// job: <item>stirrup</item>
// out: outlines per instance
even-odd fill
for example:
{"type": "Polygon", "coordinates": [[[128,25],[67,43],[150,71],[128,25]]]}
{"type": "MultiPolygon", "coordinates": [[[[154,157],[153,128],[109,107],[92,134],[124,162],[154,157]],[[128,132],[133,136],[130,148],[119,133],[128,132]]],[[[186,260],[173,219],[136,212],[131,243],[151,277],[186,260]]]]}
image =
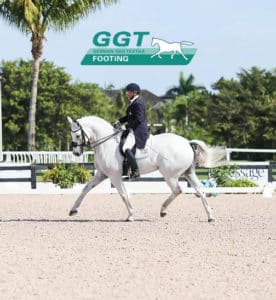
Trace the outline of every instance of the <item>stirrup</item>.
{"type": "Polygon", "coordinates": [[[136,171],[131,172],[130,177],[130,179],[133,179],[140,178],[140,175],[138,170],[134,170],[136,171]]]}

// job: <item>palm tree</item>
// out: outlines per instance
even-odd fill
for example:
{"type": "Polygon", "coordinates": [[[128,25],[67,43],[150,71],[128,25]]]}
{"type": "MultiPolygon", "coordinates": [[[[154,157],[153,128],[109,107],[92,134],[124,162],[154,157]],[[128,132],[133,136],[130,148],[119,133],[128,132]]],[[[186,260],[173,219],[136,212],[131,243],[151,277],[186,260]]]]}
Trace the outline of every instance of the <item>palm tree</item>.
{"type": "MultiPolygon", "coordinates": [[[[182,104],[178,106],[180,107],[185,106],[185,124],[188,128],[189,122],[189,95],[191,95],[193,91],[194,92],[203,92],[207,89],[203,86],[198,86],[194,84],[194,81],[195,77],[191,74],[189,75],[187,79],[185,79],[183,72],[180,72],[179,85],[174,87],[170,89],[166,92],[166,96],[173,98],[177,100],[178,98],[176,97],[182,96],[179,102],[183,103],[182,104]]],[[[177,102],[176,104],[175,102],[176,106],[177,108],[177,102]]],[[[179,111],[179,109],[176,110],[179,111]]]]}
{"type": "Polygon", "coordinates": [[[54,30],[64,30],[70,26],[74,25],[79,20],[88,15],[92,11],[99,9],[103,4],[107,5],[116,2],[116,0],[72,0],[68,1],[62,0],[56,0],[52,1],[44,0],[0,0],[0,16],[10,24],[15,26],[25,33],[31,36],[32,49],[31,50],[33,62],[32,84],[28,122],[29,126],[28,131],[28,150],[30,151],[35,149],[35,136],[37,91],[38,81],[39,75],[40,59],[42,55],[46,29],[50,28],[54,30]]]}
{"type": "Polygon", "coordinates": [[[170,89],[166,92],[166,96],[176,97],[182,95],[183,95],[187,96],[190,92],[195,91],[203,91],[207,90],[202,86],[198,86],[194,84],[194,77],[191,73],[186,80],[182,72],[180,72],[179,85],[174,87],[170,89]]]}

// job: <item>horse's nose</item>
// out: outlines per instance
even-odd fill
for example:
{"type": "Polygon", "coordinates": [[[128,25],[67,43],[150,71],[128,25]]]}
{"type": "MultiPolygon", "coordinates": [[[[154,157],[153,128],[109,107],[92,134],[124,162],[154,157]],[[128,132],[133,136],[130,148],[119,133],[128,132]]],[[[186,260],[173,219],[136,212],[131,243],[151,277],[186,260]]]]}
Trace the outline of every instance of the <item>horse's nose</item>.
{"type": "Polygon", "coordinates": [[[80,156],[82,154],[78,152],[73,152],[73,155],[78,156],[80,156]]]}

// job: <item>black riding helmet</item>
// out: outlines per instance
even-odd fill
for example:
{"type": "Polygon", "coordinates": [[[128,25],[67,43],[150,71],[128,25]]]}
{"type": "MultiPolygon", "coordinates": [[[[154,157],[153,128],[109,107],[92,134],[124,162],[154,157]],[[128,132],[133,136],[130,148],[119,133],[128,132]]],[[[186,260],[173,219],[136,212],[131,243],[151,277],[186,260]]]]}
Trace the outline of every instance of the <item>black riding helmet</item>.
{"type": "Polygon", "coordinates": [[[131,83],[126,86],[126,91],[134,92],[136,93],[140,93],[141,90],[140,89],[139,85],[135,83],[131,83]]]}

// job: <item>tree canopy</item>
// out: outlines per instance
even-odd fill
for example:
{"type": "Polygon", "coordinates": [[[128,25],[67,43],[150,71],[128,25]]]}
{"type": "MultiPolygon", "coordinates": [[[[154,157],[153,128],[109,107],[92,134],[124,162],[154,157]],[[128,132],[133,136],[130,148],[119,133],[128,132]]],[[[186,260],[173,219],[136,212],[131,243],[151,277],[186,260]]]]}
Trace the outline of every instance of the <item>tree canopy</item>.
{"type": "MultiPolygon", "coordinates": [[[[211,92],[204,89],[193,89],[188,93],[179,95],[165,102],[160,101],[159,110],[150,106],[145,99],[149,124],[162,123],[168,132],[174,132],[190,139],[200,139],[211,145],[224,145],[228,147],[247,148],[276,148],[276,70],[269,71],[253,67],[248,70],[242,69],[235,79],[229,79],[221,78],[213,84],[211,92]]],[[[76,119],[86,115],[97,115],[112,123],[124,114],[128,103],[122,90],[114,101],[107,97],[103,90],[97,85],[92,83],[72,82],[71,76],[65,72],[63,68],[55,66],[52,62],[43,60],[41,63],[40,82],[38,93],[37,120],[36,128],[37,134],[37,150],[67,150],[71,141],[70,132],[66,118],[67,114],[76,119]]],[[[3,150],[27,150],[26,134],[27,130],[27,118],[30,92],[29,88],[32,78],[32,61],[17,60],[3,62],[3,79],[2,84],[3,106],[3,150]]],[[[156,133],[153,127],[151,133],[156,133]]]]}
{"type": "MultiPolygon", "coordinates": [[[[63,68],[57,67],[52,63],[44,60],[41,62],[40,83],[38,92],[37,122],[36,126],[37,134],[37,150],[52,150],[67,149],[71,139],[66,118],[67,114],[74,118],[78,118],[87,115],[95,114],[108,120],[113,113],[113,104],[96,84],[76,82],[71,84],[71,76],[65,72],[63,68]]],[[[17,61],[3,63],[3,123],[3,140],[4,150],[27,150],[27,141],[26,137],[27,129],[27,120],[30,91],[29,88],[32,78],[32,61],[17,60],[17,61]]]]}
{"type": "Polygon", "coordinates": [[[79,20],[91,12],[96,10],[102,6],[102,3],[106,5],[116,2],[116,0],[73,0],[69,1],[59,0],[52,1],[44,0],[27,0],[23,1],[11,0],[2,0],[0,3],[0,16],[11,25],[16,27],[23,32],[31,35],[31,51],[33,59],[32,77],[29,109],[28,118],[28,150],[35,150],[36,122],[37,96],[38,82],[39,78],[40,60],[43,50],[46,30],[50,29],[57,30],[63,30],[74,25],[79,20]]]}
{"type": "MultiPolygon", "coordinates": [[[[191,89],[186,93],[180,93],[180,87],[174,100],[167,103],[162,107],[164,119],[169,129],[190,139],[195,138],[201,139],[210,144],[224,145],[228,147],[247,148],[276,148],[276,69],[269,71],[255,67],[248,70],[243,69],[237,75],[237,79],[226,79],[222,77],[212,85],[213,91],[208,92],[203,89],[191,89]],[[167,115],[169,111],[169,119],[167,115]]],[[[180,83],[184,77],[180,73],[180,83]]]]}

